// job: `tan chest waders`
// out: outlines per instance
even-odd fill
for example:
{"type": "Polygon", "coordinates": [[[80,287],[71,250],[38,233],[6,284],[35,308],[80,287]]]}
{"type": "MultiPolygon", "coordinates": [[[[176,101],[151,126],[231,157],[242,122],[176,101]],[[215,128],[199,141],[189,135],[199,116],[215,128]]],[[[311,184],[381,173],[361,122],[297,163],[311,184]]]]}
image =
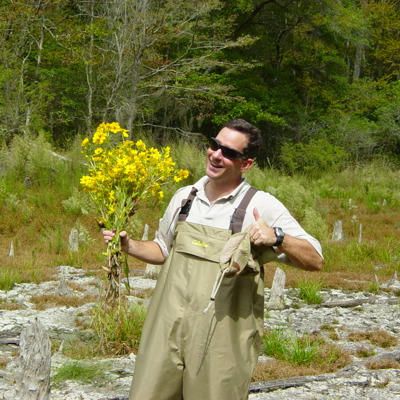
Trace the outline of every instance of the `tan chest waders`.
{"type": "Polygon", "coordinates": [[[263,282],[263,273],[223,279],[217,292],[213,306],[205,313],[216,278],[220,271],[219,257],[224,245],[233,233],[240,232],[246,208],[255,189],[251,188],[247,197],[236,210],[230,224],[230,229],[222,229],[191,223],[185,221],[195,194],[193,190],[181,210],[175,232],[174,243],[170,255],[162,269],[151,301],[143,331],[129,400],[244,400],[248,398],[248,390],[252,373],[257,361],[263,328],[264,287],[263,282]]]}

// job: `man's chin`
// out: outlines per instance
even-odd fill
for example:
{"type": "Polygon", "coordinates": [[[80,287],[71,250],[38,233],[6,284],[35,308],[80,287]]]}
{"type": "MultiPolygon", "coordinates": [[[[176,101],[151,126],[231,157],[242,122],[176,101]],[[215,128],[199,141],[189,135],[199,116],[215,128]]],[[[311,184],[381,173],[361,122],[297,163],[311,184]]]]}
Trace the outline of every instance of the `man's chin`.
{"type": "Polygon", "coordinates": [[[206,171],[206,175],[211,179],[215,179],[219,178],[221,174],[220,171],[216,171],[210,170],[209,169],[206,171]]]}

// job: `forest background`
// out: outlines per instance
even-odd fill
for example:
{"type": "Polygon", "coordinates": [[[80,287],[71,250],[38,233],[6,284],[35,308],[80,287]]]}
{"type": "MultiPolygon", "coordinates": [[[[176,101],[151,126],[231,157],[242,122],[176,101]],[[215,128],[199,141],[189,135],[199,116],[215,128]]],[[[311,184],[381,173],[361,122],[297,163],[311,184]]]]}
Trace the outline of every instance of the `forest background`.
{"type": "Polygon", "coordinates": [[[65,149],[78,137],[89,135],[101,121],[117,121],[134,134],[146,133],[158,142],[174,139],[192,139],[198,134],[208,136],[216,133],[221,123],[236,117],[247,119],[263,130],[266,140],[258,163],[282,167],[288,172],[319,172],[380,156],[399,162],[400,44],[400,4],[394,0],[312,0],[308,1],[286,0],[203,0],[196,2],[177,0],[96,1],[92,0],[4,0],[0,6],[0,142],[8,145],[16,135],[42,135],[55,147],[65,149]]]}
{"type": "MultiPolygon", "coordinates": [[[[178,167],[190,170],[190,177],[180,184],[191,184],[204,174],[204,139],[217,133],[221,124],[233,118],[243,118],[261,128],[265,139],[255,166],[245,175],[251,184],[274,195],[282,201],[307,230],[321,241],[325,258],[323,272],[312,274],[286,267],[288,286],[299,287],[304,280],[316,282],[318,287],[376,291],[400,269],[400,3],[393,0],[271,0],[267,1],[243,0],[134,0],[3,0],[0,4],[0,221],[0,290],[8,290],[20,282],[39,282],[54,279],[55,266],[66,265],[83,268],[87,273],[103,275],[104,247],[91,204],[79,184],[79,179],[86,172],[80,144],[84,137],[90,137],[100,122],[120,122],[134,140],[142,139],[152,146],[170,145],[178,167]],[[67,240],[73,228],[79,233],[79,251],[71,251],[67,240]],[[343,224],[343,240],[332,241],[333,226],[339,219],[343,224]]],[[[170,198],[179,185],[174,183],[166,186],[164,198],[139,207],[127,230],[139,238],[148,223],[150,239],[170,198]]],[[[67,296],[42,296],[38,301],[43,307],[55,304],[69,305],[67,296]]],[[[266,268],[266,283],[270,286],[277,264],[266,268]]],[[[132,269],[142,269],[146,266],[130,257],[129,264],[132,269]]],[[[0,300],[0,308],[12,309],[15,305],[0,300]]]]}

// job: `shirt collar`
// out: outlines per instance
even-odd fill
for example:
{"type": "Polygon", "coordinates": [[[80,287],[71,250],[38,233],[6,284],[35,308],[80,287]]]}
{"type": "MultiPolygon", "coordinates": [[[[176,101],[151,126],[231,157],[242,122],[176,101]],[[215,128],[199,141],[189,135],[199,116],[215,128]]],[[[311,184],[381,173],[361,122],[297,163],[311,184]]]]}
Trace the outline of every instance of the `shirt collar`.
{"type": "MultiPolygon", "coordinates": [[[[243,192],[247,190],[250,185],[247,182],[245,178],[242,178],[242,180],[240,184],[230,193],[217,200],[219,200],[223,199],[230,200],[234,198],[243,192]]],[[[204,176],[198,181],[193,185],[198,189],[197,196],[199,198],[208,202],[207,195],[206,197],[205,191],[205,187],[209,180],[209,176],[204,176]]]]}

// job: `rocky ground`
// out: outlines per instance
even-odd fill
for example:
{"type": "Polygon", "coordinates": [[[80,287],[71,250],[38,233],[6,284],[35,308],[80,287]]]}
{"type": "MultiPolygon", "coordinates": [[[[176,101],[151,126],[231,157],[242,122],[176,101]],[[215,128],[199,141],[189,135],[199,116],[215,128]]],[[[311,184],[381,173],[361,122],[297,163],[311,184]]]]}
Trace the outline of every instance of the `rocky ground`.
{"type": "MultiPolygon", "coordinates": [[[[400,340],[400,309],[399,282],[395,279],[386,284],[387,291],[380,291],[376,294],[361,292],[346,292],[338,290],[326,290],[322,292],[324,306],[313,306],[300,303],[297,289],[284,289],[285,309],[277,311],[266,310],[266,328],[280,327],[298,334],[312,332],[335,334],[335,343],[354,354],[360,345],[372,355],[368,360],[392,360],[395,367],[378,369],[368,369],[366,359],[354,356],[351,364],[337,373],[267,382],[254,383],[251,387],[250,400],[333,399],[357,400],[366,399],[400,399],[400,370],[396,366],[396,362],[400,361],[400,346],[382,348],[367,342],[355,342],[348,339],[348,333],[362,331],[377,331],[386,332],[400,340]]],[[[79,334],[80,329],[77,322],[92,304],[88,304],[78,307],[56,307],[38,311],[31,301],[32,297],[45,294],[58,294],[84,296],[90,294],[97,296],[99,283],[95,278],[86,276],[83,271],[69,267],[58,267],[58,273],[54,281],[38,284],[18,284],[9,292],[0,291],[0,304],[18,304],[18,310],[0,309],[0,366],[0,399],[15,400],[15,382],[18,363],[17,351],[20,334],[36,317],[45,328],[49,336],[54,340],[69,339],[79,334]]],[[[127,399],[130,384],[134,370],[135,356],[131,356],[114,359],[95,360],[105,365],[106,377],[100,382],[92,382],[84,384],[74,381],[67,381],[51,388],[51,399],[84,400],[96,400],[127,399]]],[[[130,280],[133,287],[146,289],[154,287],[156,281],[135,277],[130,280]]],[[[52,356],[51,365],[53,375],[61,365],[71,361],[58,352],[52,356]]],[[[269,298],[268,288],[265,299],[269,298]]]]}

